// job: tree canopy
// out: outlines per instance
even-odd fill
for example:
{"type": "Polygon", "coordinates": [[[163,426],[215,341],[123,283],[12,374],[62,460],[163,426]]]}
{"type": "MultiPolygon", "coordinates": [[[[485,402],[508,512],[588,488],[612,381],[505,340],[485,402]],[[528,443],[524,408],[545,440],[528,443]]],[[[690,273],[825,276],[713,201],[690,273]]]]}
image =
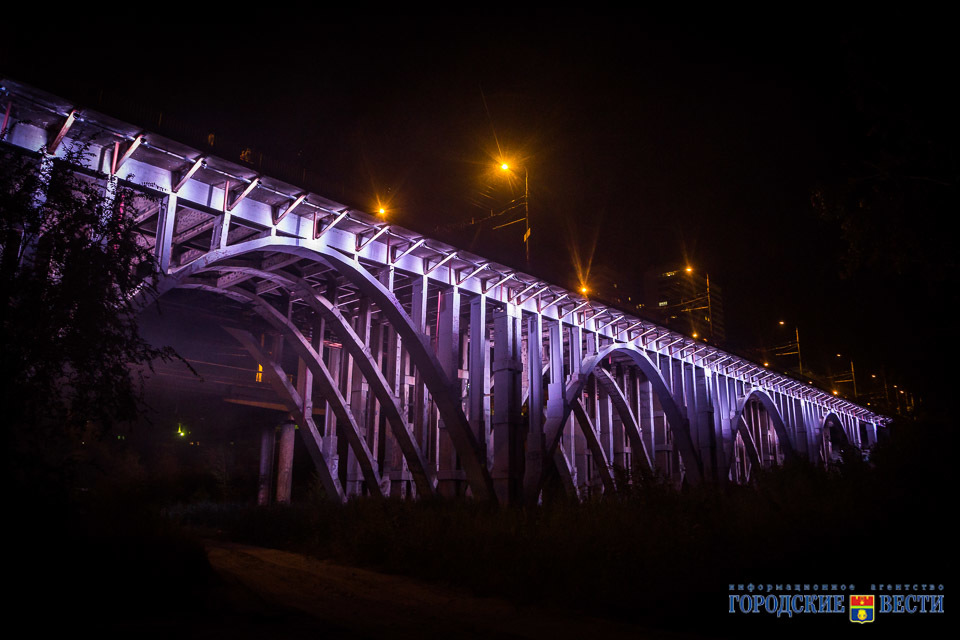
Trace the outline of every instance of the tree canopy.
{"type": "Polygon", "coordinates": [[[153,359],[170,357],[173,351],[151,345],[139,336],[132,300],[156,269],[153,255],[136,228],[135,215],[144,198],[104,175],[77,172],[77,162],[86,150],[73,149],[64,160],[3,149],[0,159],[0,369],[8,453],[15,456],[44,457],[53,465],[65,438],[92,425],[106,429],[137,416],[142,405],[141,378],[130,365],[149,364],[153,359]]]}

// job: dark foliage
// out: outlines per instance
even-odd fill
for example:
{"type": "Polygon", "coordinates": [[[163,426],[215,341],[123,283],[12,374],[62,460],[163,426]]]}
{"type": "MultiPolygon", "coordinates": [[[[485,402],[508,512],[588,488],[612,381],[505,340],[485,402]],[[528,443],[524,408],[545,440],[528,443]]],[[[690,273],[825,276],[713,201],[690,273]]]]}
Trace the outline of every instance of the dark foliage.
{"type": "Polygon", "coordinates": [[[131,366],[173,355],[169,350],[153,347],[139,337],[132,298],[146,286],[145,278],[155,272],[152,254],[140,240],[134,221],[134,192],[110,182],[104,176],[79,174],[70,168],[86,152],[83,148],[72,151],[64,161],[6,151],[0,155],[0,374],[8,473],[19,474],[18,483],[29,483],[34,491],[37,480],[50,490],[60,490],[69,482],[72,454],[83,439],[136,417],[141,406],[140,380],[131,373],[131,366]]]}
{"type": "Polygon", "coordinates": [[[753,486],[705,486],[678,491],[663,482],[647,481],[619,497],[576,504],[560,501],[532,509],[501,509],[470,502],[360,500],[341,506],[314,498],[286,507],[257,508],[249,505],[194,505],[169,511],[181,522],[215,528],[234,540],[300,551],[345,563],[414,576],[521,603],[535,603],[711,634],[755,631],[782,634],[823,629],[823,620],[809,617],[792,620],[729,617],[727,607],[728,584],[851,584],[868,588],[871,581],[892,580],[941,583],[953,554],[948,531],[940,526],[940,514],[954,488],[946,452],[953,439],[946,428],[909,423],[876,449],[873,464],[855,460],[828,471],[801,462],[761,473],[753,486]]]}

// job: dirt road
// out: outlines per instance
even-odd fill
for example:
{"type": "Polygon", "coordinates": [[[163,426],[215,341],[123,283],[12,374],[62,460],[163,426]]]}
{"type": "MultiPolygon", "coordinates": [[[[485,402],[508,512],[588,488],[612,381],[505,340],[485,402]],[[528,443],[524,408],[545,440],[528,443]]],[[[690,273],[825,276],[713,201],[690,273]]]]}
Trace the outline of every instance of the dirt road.
{"type": "Polygon", "coordinates": [[[649,631],[630,625],[579,616],[569,612],[514,605],[496,598],[479,598],[408,578],[342,566],[292,553],[242,545],[213,542],[208,544],[209,562],[228,586],[230,606],[241,617],[229,619],[229,612],[225,610],[223,624],[236,627],[242,637],[379,638],[634,638],[678,638],[683,636],[649,631]]]}

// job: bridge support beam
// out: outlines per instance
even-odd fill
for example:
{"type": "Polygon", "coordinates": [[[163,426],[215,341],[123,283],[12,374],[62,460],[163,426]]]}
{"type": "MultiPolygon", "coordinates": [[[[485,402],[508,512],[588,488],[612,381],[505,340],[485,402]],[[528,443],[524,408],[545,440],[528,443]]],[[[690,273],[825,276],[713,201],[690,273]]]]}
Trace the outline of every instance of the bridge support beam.
{"type": "MultiPolygon", "coordinates": [[[[461,395],[461,382],[459,378],[460,350],[460,320],[461,298],[459,287],[455,286],[440,292],[438,300],[438,316],[437,355],[442,367],[451,385],[447,392],[459,399],[461,395]]],[[[441,495],[450,497],[463,494],[465,487],[465,474],[457,468],[457,455],[446,424],[440,419],[437,437],[438,457],[438,490],[441,495]]]]}
{"type": "Polygon", "coordinates": [[[522,368],[520,351],[521,337],[519,308],[509,303],[493,312],[494,330],[494,359],[493,366],[494,388],[493,435],[493,456],[492,477],[495,493],[500,504],[515,504],[521,499],[523,464],[523,448],[521,418],[521,392],[520,379],[522,368]]]}
{"type": "Polygon", "coordinates": [[[468,369],[469,373],[469,419],[479,446],[478,450],[482,458],[481,462],[489,468],[493,455],[490,427],[491,410],[490,401],[491,380],[490,375],[490,348],[487,325],[487,295],[481,294],[471,301],[470,310],[470,332],[468,369]]]}
{"type": "Polygon", "coordinates": [[[529,503],[536,503],[539,497],[539,480],[545,473],[543,418],[543,360],[542,317],[538,314],[532,314],[527,317],[527,377],[529,393],[528,400],[528,424],[527,428],[524,473],[525,500],[529,503]]]}
{"type": "Polygon", "coordinates": [[[292,481],[296,426],[293,421],[288,419],[282,423],[279,428],[280,432],[278,452],[276,495],[276,503],[281,504],[290,504],[292,492],[292,481]]]}
{"type": "Polygon", "coordinates": [[[268,506],[270,503],[271,489],[273,484],[273,476],[276,434],[274,426],[262,428],[261,435],[259,470],[257,502],[258,506],[268,506]]]}

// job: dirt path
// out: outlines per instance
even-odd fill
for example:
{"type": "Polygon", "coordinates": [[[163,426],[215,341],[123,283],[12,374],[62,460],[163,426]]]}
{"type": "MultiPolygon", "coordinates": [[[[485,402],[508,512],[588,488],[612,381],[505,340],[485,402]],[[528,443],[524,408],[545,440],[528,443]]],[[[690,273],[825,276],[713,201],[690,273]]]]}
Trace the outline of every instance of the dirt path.
{"type": "Polygon", "coordinates": [[[232,621],[243,630],[243,637],[258,636],[257,627],[263,627],[263,638],[289,637],[360,638],[629,638],[679,638],[684,636],[649,631],[630,625],[579,616],[543,608],[519,607],[497,598],[479,598],[408,578],[337,565],[288,552],[212,541],[208,546],[209,562],[229,587],[231,607],[239,609],[245,619],[232,621]]]}

